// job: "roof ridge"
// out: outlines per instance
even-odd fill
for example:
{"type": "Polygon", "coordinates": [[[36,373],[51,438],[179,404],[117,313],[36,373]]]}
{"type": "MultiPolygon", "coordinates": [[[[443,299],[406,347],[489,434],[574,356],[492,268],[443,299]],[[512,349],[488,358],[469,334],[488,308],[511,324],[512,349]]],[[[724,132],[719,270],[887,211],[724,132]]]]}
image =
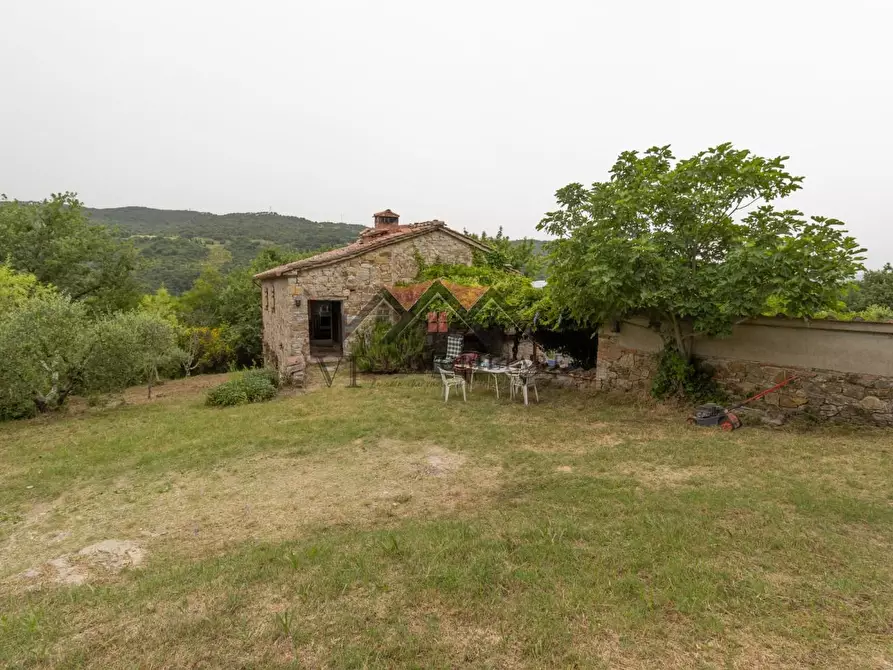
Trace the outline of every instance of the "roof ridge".
{"type": "Polygon", "coordinates": [[[431,221],[399,226],[396,230],[375,234],[376,228],[368,228],[361,233],[357,240],[347,245],[326,251],[318,254],[269,269],[254,275],[254,279],[268,279],[278,277],[288,272],[335,263],[363,254],[371,250],[429,233],[433,230],[441,230],[450,235],[482,249],[488,249],[485,245],[447,227],[444,221],[431,221]]]}

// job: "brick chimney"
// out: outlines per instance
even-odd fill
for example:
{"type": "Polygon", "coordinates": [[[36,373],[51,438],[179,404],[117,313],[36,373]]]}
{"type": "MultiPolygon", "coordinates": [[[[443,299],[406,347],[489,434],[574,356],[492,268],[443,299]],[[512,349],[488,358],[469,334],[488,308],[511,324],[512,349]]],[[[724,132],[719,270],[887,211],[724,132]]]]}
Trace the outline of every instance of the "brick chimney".
{"type": "Polygon", "coordinates": [[[374,228],[377,230],[385,231],[389,232],[395,230],[399,227],[399,215],[388,209],[385,210],[374,214],[374,228]]]}

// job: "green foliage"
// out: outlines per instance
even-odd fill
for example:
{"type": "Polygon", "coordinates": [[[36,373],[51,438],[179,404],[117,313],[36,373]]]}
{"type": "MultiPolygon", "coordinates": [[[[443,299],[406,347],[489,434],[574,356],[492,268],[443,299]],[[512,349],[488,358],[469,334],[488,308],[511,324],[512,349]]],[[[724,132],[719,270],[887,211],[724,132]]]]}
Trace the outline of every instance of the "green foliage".
{"type": "Polygon", "coordinates": [[[893,309],[893,265],[887,262],[881,270],[866,270],[863,274],[862,279],[854,284],[845,297],[846,308],[850,311],[857,312],[864,310],[873,305],[877,305],[893,309]]]}
{"type": "Polygon", "coordinates": [[[277,389],[270,381],[269,377],[263,376],[243,376],[241,380],[241,384],[248,398],[249,402],[258,402],[272,399],[277,394],[277,389]]]}
{"type": "Polygon", "coordinates": [[[817,216],[805,221],[799,211],[775,209],[771,202],[799,190],[802,179],[786,172],[783,157],[768,159],[723,144],[678,162],[668,147],[653,147],[641,155],[632,151],[621,154],[611,171],[610,181],[592,184],[592,188],[573,183],[557,191],[559,209],[546,215],[539,227],[559,237],[551,246],[549,283],[554,301],[580,324],[589,325],[635,313],[646,313],[661,324],[663,332],[687,358],[692,334],[727,335],[736,321],[762,314],[771,296],[790,316],[808,317],[837,303],[844,287],[861,267],[862,250],[843,229],[840,221],[817,216]],[[682,326],[691,324],[691,334],[682,326]]]}
{"type": "Polygon", "coordinates": [[[208,260],[209,252],[208,246],[200,241],[183,237],[134,236],[128,238],[137,250],[142,262],[136,273],[136,278],[143,290],[154,290],[162,286],[168,288],[174,295],[179,295],[188,290],[200,274],[202,264],[208,260]]]}
{"type": "Polygon", "coordinates": [[[688,400],[696,403],[715,402],[721,402],[724,398],[724,394],[712,379],[712,375],[708,371],[699,369],[693,362],[682,356],[671,343],[665,347],[659,355],[657,371],[653,380],[651,392],[654,397],[660,399],[667,399],[674,398],[688,400]]]}
{"type": "Polygon", "coordinates": [[[219,407],[266,401],[272,399],[277,394],[278,376],[274,371],[262,369],[255,369],[238,373],[231,379],[210,390],[206,398],[206,404],[219,407]]]}
{"type": "Polygon", "coordinates": [[[154,290],[163,285],[177,296],[188,290],[199,275],[212,247],[222,247],[232,256],[232,267],[244,267],[265,250],[277,247],[288,249],[290,253],[302,253],[344,245],[355,240],[364,226],[351,224],[314,222],[298,217],[284,216],[274,213],[237,213],[221,215],[190,211],[160,210],[142,207],[127,207],[108,209],[85,209],[92,221],[120,230],[119,235],[129,237],[145,262],[136,275],[145,290],[154,290]]]}
{"type": "Polygon", "coordinates": [[[61,193],[39,203],[24,203],[0,199],[0,255],[14,270],[32,274],[42,283],[54,285],[62,292],[99,310],[128,308],[134,305],[140,294],[133,273],[137,263],[137,254],[132,245],[116,238],[108,228],[91,224],[85,216],[80,202],[73,193],[61,193]]]}
{"type": "Polygon", "coordinates": [[[420,326],[406,328],[394,337],[389,335],[393,325],[388,321],[380,319],[356,334],[351,350],[360,372],[393,373],[422,370],[426,368],[425,351],[426,341],[424,332],[420,326]]]}
{"type": "Polygon", "coordinates": [[[17,272],[4,264],[0,264],[0,316],[16,309],[21,308],[26,302],[36,297],[44,297],[50,295],[56,291],[53,287],[41,284],[33,274],[17,272]]]}
{"type": "Polygon", "coordinates": [[[83,391],[98,392],[109,392],[137,383],[146,383],[150,397],[151,390],[163,374],[168,377],[176,374],[183,352],[177,347],[177,327],[158,315],[138,311],[118,313],[101,318],[92,325],[97,344],[85,370],[83,391]]]}
{"type": "Polygon", "coordinates": [[[210,406],[216,406],[220,407],[240,405],[249,403],[249,399],[246,391],[242,383],[238,380],[230,380],[215,387],[208,392],[206,399],[206,404],[210,406]]]}
{"type": "Polygon", "coordinates": [[[3,414],[10,415],[10,407],[21,407],[26,399],[31,401],[38,411],[48,411],[60,407],[71,393],[82,384],[87,366],[98,343],[90,326],[86,306],[62,295],[51,295],[31,299],[20,308],[4,314],[0,321],[0,384],[2,391],[3,414]]]}
{"type": "Polygon", "coordinates": [[[174,296],[170,294],[166,288],[161,287],[152,294],[143,295],[138,304],[138,310],[155,316],[174,325],[178,325],[179,300],[174,296]]]}
{"type": "Polygon", "coordinates": [[[863,310],[856,312],[852,312],[844,310],[836,311],[835,310],[822,312],[817,313],[813,318],[820,319],[827,319],[845,321],[851,321],[856,320],[870,322],[885,322],[893,320],[893,309],[884,305],[870,305],[863,310]]]}
{"type": "Polygon", "coordinates": [[[17,418],[37,411],[44,412],[60,409],[72,393],[89,394],[111,392],[141,381],[154,383],[165,366],[172,367],[178,355],[175,343],[175,329],[171,324],[151,314],[136,312],[119,312],[94,318],[84,303],[74,301],[68,296],[50,293],[32,298],[19,307],[0,316],[0,368],[0,417],[17,418]]]}
{"type": "Polygon", "coordinates": [[[233,359],[241,365],[254,365],[262,362],[262,309],[261,288],[253,281],[253,274],[258,271],[256,263],[248,268],[234,270],[227,275],[224,285],[219,295],[218,305],[221,323],[226,324],[226,336],[227,342],[233,353],[233,359]]]}
{"type": "Polygon", "coordinates": [[[134,369],[138,371],[142,382],[147,384],[150,398],[152,386],[160,379],[160,371],[174,369],[183,352],[177,347],[177,330],[165,320],[146,314],[137,312],[121,316],[127,321],[135,340],[131,354],[134,369]]]}
{"type": "Polygon", "coordinates": [[[893,320],[893,307],[885,305],[872,304],[857,313],[859,317],[866,321],[876,322],[893,320]]]}
{"type": "Polygon", "coordinates": [[[211,327],[220,323],[220,302],[219,297],[224,287],[225,279],[218,267],[210,263],[206,263],[192,287],[179,298],[178,304],[185,321],[190,325],[211,327]]]}
{"type": "MultiPolygon", "coordinates": [[[[221,272],[222,261],[206,263],[192,288],[177,299],[177,309],[180,322],[186,326],[197,328],[218,329],[228,351],[228,361],[241,367],[259,364],[262,358],[261,338],[262,330],[262,312],[261,289],[252,276],[259,272],[312,254],[287,252],[274,248],[268,248],[259,253],[248,267],[231,269],[228,273],[221,272]]],[[[217,348],[218,353],[222,353],[223,349],[217,348]]]]}
{"type": "Polygon", "coordinates": [[[230,344],[226,326],[216,328],[180,326],[178,330],[178,342],[181,352],[180,363],[186,376],[190,375],[194,372],[203,373],[227,370],[229,366],[235,364],[235,353],[230,344]]]}
{"type": "Polygon", "coordinates": [[[484,231],[479,235],[463,230],[464,234],[490,247],[492,251],[484,255],[485,262],[477,265],[486,265],[498,269],[511,269],[533,278],[541,277],[544,266],[544,258],[542,254],[542,242],[537,241],[526,238],[519,240],[511,240],[504,234],[501,225],[495,236],[490,236],[484,231]]]}
{"type": "Polygon", "coordinates": [[[553,313],[546,302],[548,293],[542,289],[533,288],[530,278],[513,271],[494,267],[488,264],[482,265],[433,265],[425,267],[417,277],[418,282],[440,278],[470,286],[490,286],[499,299],[497,304],[489,305],[475,312],[475,322],[482,327],[516,327],[522,329],[532,326],[535,322],[543,325],[553,313]]]}

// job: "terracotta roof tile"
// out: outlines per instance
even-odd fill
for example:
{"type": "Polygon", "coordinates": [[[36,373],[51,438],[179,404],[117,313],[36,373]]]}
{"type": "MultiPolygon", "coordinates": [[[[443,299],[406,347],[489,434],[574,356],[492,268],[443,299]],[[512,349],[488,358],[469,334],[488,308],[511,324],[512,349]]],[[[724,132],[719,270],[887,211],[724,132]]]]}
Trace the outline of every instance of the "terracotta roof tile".
{"type": "Polygon", "coordinates": [[[412,308],[421,297],[433,284],[434,280],[424,282],[405,286],[388,286],[384,288],[399,302],[404,309],[408,310],[412,308]]]}
{"type": "Polygon", "coordinates": [[[437,279],[424,282],[401,286],[388,286],[384,287],[401,305],[405,310],[410,310],[435,282],[439,282],[443,286],[453,295],[466,310],[471,309],[481,297],[490,289],[486,286],[474,286],[464,285],[442,279],[437,279]]]}
{"type": "Polygon", "coordinates": [[[368,228],[361,232],[359,239],[348,245],[270,269],[254,275],[255,279],[268,279],[281,276],[286,273],[329,264],[361,255],[373,250],[414,237],[426,234],[434,230],[442,230],[447,233],[483,250],[487,250],[487,246],[446,227],[445,223],[441,221],[424,222],[397,226],[387,230],[368,228]]]}
{"type": "Polygon", "coordinates": [[[441,284],[447,288],[457,299],[463,307],[467,310],[471,309],[476,303],[490,288],[486,286],[473,286],[458,284],[454,282],[444,280],[440,280],[441,284]]]}

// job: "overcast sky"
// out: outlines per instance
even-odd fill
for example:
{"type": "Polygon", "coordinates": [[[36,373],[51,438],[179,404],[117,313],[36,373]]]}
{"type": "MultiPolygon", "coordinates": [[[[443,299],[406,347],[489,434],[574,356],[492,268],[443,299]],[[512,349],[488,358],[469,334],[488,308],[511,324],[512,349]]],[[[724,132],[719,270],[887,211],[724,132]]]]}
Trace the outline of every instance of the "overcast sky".
{"type": "Polygon", "coordinates": [[[373,212],[390,206],[407,222],[440,217],[454,228],[493,232],[501,224],[512,237],[535,234],[535,224],[554,204],[554,190],[570,182],[603,180],[619,151],[669,143],[680,156],[727,140],[765,155],[790,155],[789,168],[807,177],[804,191],[788,201],[809,213],[841,218],[869,251],[870,267],[893,259],[889,190],[893,176],[893,3],[883,0],[810,0],[566,2],[352,2],[291,0],[287,2],[4,0],[0,2],[0,190],[12,198],[37,199],[56,191],[74,190],[92,207],[139,205],[218,212],[272,210],[311,218],[370,224],[373,212]]]}

